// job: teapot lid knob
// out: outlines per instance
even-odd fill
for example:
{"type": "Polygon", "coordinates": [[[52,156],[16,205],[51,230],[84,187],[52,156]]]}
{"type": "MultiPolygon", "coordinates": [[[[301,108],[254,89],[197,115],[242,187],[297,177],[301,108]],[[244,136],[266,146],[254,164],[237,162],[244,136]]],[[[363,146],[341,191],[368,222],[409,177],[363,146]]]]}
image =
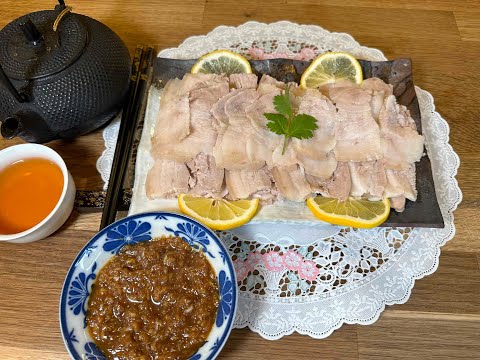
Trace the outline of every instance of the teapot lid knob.
{"type": "Polygon", "coordinates": [[[71,8],[66,6],[63,1],[59,1],[60,5],[56,6],[55,10],[49,10],[34,12],[23,16],[13,21],[0,30],[0,63],[9,78],[19,80],[32,80],[58,73],[73,64],[81,55],[87,46],[88,18],[71,12],[71,8]]]}
{"type": "Polygon", "coordinates": [[[20,22],[19,25],[27,41],[31,43],[31,44],[35,46],[39,44],[43,39],[43,36],[33,22],[32,22],[30,18],[27,18],[27,20],[23,22],[20,22]]]}

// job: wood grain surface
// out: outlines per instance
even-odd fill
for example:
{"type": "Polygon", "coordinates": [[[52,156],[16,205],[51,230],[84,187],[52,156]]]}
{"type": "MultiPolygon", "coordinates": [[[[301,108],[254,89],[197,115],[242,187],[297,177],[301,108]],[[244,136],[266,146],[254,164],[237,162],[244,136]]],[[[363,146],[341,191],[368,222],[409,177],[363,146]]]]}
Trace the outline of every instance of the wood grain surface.
{"type": "MultiPolygon", "coordinates": [[[[434,95],[436,107],[451,127],[450,142],[459,155],[462,163],[457,178],[465,198],[455,214],[457,230],[456,237],[443,247],[439,268],[434,274],[417,282],[407,303],[388,307],[377,322],[371,326],[345,325],[323,341],[296,334],[274,341],[267,341],[248,329],[234,330],[220,359],[304,359],[480,359],[480,222],[478,216],[480,201],[480,130],[480,2],[476,0],[453,1],[447,0],[407,0],[389,1],[367,0],[326,0],[318,3],[304,0],[272,0],[268,1],[232,0],[146,0],[142,1],[126,0],[72,0],[67,2],[75,11],[95,18],[105,23],[118,33],[132,52],[137,43],[152,43],[160,49],[176,46],[188,36],[206,33],[219,25],[237,25],[250,20],[269,22],[287,20],[308,24],[317,24],[331,31],[348,32],[363,45],[381,49],[388,58],[410,57],[413,62],[414,82],[434,95]]],[[[61,289],[68,267],[80,249],[98,230],[100,214],[85,214],[74,211],[65,225],[54,235],[42,241],[24,245],[0,244],[0,359],[69,359],[60,335],[58,319],[58,303],[61,289]]],[[[48,144],[64,157],[79,189],[100,189],[103,183],[96,170],[95,164],[104,147],[100,130],[71,142],[55,141],[48,144]]],[[[0,27],[28,12],[54,7],[55,1],[0,0],[0,27]]],[[[0,140],[0,149],[22,142],[0,140]]]]}

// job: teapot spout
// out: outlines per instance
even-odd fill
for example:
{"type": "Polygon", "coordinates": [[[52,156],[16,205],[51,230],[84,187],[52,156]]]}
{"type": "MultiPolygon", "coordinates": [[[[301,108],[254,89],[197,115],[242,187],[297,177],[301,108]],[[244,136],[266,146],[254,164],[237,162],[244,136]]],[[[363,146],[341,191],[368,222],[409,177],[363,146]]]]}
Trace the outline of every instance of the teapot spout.
{"type": "Polygon", "coordinates": [[[7,140],[13,139],[15,137],[21,132],[23,128],[20,122],[16,117],[12,116],[7,118],[1,123],[0,129],[0,133],[3,138],[7,140]]]}
{"type": "Polygon", "coordinates": [[[46,123],[44,119],[37,113],[30,111],[20,111],[15,113],[0,121],[1,122],[0,129],[0,134],[3,138],[8,140],[18,136],[27,141],[33,143],[44,143],[59,137],[54,133],[53,133],[46,123]]]}

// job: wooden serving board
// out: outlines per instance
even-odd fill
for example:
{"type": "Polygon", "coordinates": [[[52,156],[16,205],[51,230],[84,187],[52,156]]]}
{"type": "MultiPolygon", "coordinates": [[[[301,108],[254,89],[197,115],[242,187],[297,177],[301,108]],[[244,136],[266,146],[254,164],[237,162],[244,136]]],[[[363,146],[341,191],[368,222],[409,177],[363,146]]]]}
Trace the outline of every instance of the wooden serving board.
{"type": "MultiPolygon", "coordinates": [[[[407,201],[406,208],[402,213],[398,213],[392,209],[389,218],[380,226],[419,227],[443,228],[444,223],[436,195],[430,160],[427,153],[416,165],[416,184],[418,195],[416,202],[407,201]]],[[[388,83],[393,85],[394,94],[399,104],[406,106],[416,123],[418,131],[422,132],[421,114],[413,82],[411,59],[398,59],[391,61],[375,62],[360,60],[363,70],[364,78],[377,77],[388,83]]],[[[250,60],[253,70],[259,76],[267,74],[283,82],[299,82],[302,73],[311,62],[286,59],[272,59],[268,60],[250,60]]],[[[196,59],[188,60],[182,60],[162,58],[157,58],[154,63],[153,86],[163,87],[167,81],[173,78],[181,78],[189,72],[196,59]]]]}

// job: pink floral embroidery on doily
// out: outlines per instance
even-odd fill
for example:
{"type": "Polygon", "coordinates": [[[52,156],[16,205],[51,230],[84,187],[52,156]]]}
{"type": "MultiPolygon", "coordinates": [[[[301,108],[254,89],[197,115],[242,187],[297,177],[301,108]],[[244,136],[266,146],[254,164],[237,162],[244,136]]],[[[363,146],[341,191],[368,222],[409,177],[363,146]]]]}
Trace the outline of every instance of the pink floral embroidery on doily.
{"type": "Polygon", "coordinates": [[[298,271],[301,278],[312,281],[315,280],[319,272],[319,270],[314,262],[309,260],[305,260],[300,266],[300,267],[298,271]]]}
{"type": "Polygon", "coordinates": [[[291,250],[290,250],[283,255],[283,260],[285,264],[285,267],[289,270],[299,270],[301,265],[303,262],[303,257],[297,253],[291,250]]]}
{"type": "Polygon", "coordinates": [[[246,265],[249,269],[253,269],[256,265],[262,262],[263,258],[261,253],[257,252],[251,252],[253,253],[249,253],[246,260],[245,261],[246,265]]]}
{"type": "Polygon", "coordinates": [[[257,60],[262,60],[264,59],[264,55],[265,53],[263,49],[255,47],[253,47],[249,49],[249,53],[252,59],[257,60]]]}
{"type": "Polygon", "coordinates": [[[270,251],[263,254],[259,252],[250,252],[245,260],[238,258],[233,263],[238,281],[242,281],[247,277],[249,273],[254,271],[257,265],[263,265],[268,271],[275,272],[279,272],[286,270],[297,271],[301,279],[314,281],[319,273],[319,270],[313,261],[304,259],[301,255],[294,251],[290,250],[282,255],[280,252],[274,251],[270,251]]]}
{"type": "Polygon", "coordinates": [[[285,268],[283,259],[281,255],[277,252],[273,251],[271,251],[264,254],[263,255],[263,262],[265,267],[270,271],[275,272],[283,270],[285,268]]]}
{"type": "Polygon", "coordinates": [[[266,53],[265,50],[257,47],[251,47],[248,52],[252,59],[257,60],[262,60],[278,58],[291,58],[295,60],[310,60],[314,59],[317,55],[313,49],[309,47],[306,47],[292,57],[292,53],[266,53]]]}
{"type": "Polygon", "coordinates": [[[248,276],[249,272],[253,270],[248,268],[246,262],[240,259],[236,259],[233,263],[235,271],[237,277],[237,281],[242,281],[248,276]]]}

